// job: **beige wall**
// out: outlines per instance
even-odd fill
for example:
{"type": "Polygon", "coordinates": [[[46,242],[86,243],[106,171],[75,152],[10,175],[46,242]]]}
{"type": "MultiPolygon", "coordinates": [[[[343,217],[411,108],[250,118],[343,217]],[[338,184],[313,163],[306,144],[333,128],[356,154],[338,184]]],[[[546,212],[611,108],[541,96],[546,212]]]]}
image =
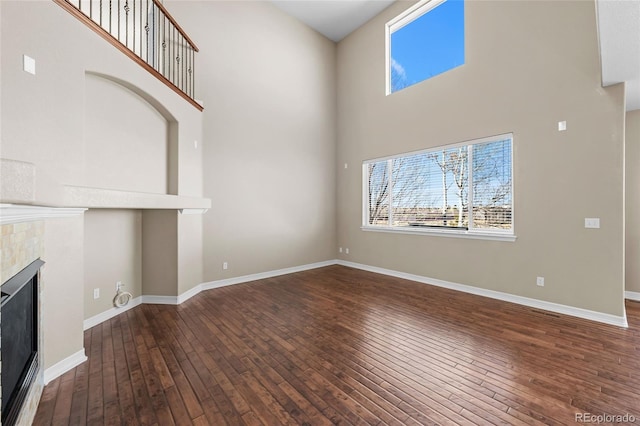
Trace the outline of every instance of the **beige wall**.
{"type": "Polygon", "coordinates": [[[626,206],[626,226],[625,230],[626,238],[626,282],[625,290],[633,292],[640,293],[640,110],[627,112],[625,124],[626,125],[625,138],[625,156],[626,162],[625,166],[626,206]]]}
{"type": "MultiPolygon", "coordinates": [[[[141,161],[137,172],[143,181],[150,175],[160,180],[138,185],[139,181],[126,174],[126,167],[119,176],[112,171],[130,163],[130,156],[140,156],[133,148],[100,152],[102,166],[96,167],[94,159],[96,135],[95,111],[91,106],[97,95],[106,116],[122,113],[129,120],[142,120],[146,124],[150,119],[148,113],[140,118],[140,104],[134,104],[135,95],[122,104],[122,87],[110,86],[113,91],[105,92],[104,85],[97,89],[94,85],[96,77],[91,73],[97,73],[128,85],[161,105],[178,123],[178,145],[176,152],[179,160],[177,192],[181,195],[202,196],[202,166],[201,149],[195,149],[193,142],[201,137],[202,114],[159,81],[52,1],[2,1],[2,27],[2,152],[1,157],[35,164],[38,174],[45,174],[65,185],[96,186],[137,191],[167,192],[167,176],[158,176],[157,163],[141,161]],[[23,53],[36,59],[36,76],[29,74],[21,69],[23,53]],[[90,108],[86,108],[88,95],[90,108]]],[[[133,125],[122,118],[112,122],[112,133],[127,132],[130,141],[133,125]]],[[[144,138],[156,137],[154,130],[144,138]]]]}
{"type": "Polygon", "coordinates": [[[123,291],[128,291],[135,297],[141,296],[142,286],[142,212],[135,210],[106,210],[96,209],[85,212],[84,234],[84,319],[90,318],[112,308],[116,291],[115,285],[118,280],[124,285],[123,291]],[[100,298],[94,300],[92,291],[96,288],[100,288],[100,298]]]}
{"type": "Polygon", "coordinates": [[[177,284],[178,280],[178,235],[178,212],[169,210],[143,210],[142,215],[142,295],[177,296],[178,292],[177,284]]]}
{"type": "MultiPolygon", "coordinates": [[[[52,1],[1,1],[0,6],[1,113],[0,158],[24,162],[34,170],[36,188],[41,188],[44,181],[65,185],[91,186],[122,189],[130,191],[169,192],[185,196],[202,197],[202,143],[195,147],[194,141],[202,142],[202,114],[195,108],[52,1]],[[23,53],[36,59],[36,76],[27,74],[22,69],[23,53]],[[143,135],[136,134],[141,124],[147,127],[164,121],[157,116],[159,111],[169,126],[164,128],[155,126],[143,135]],[[102,113],[112,121],[114,128],[107,128],[95,119],[102,113]],[[139,146],[154,143],[165,144],[159,149],[139,146]],[[111,81],[96,83],[97,73],[111,81]],[[133,159],[138,166],[136,174],[130,171],[133,159]],[[122,146],[126,142],[134,142],[135,146],[122,146]],[[158,162],[169,163],[159,169],[158,162]]],[[[111,267],[143,285],[133,265],[142,262],[138,249],[144,242],[132,223],[133,217],[141,213],[130,212],[89,213],[88,235],[85,239],[83,221],[48,221],[45,232],[46,296],[43,316],[47,332],[45,343],[45,366],[49,367],[82,349],[84,319],[109,308],[107,295],[112,297],[116,279],[104,264],[99,278],[103,291],[99,304],[85,300],[85,254],[92,267],[98,262],[101,241],[94,240],[95,233],[101,236],[100,221],[107,227],[121,225],[126,234],[108,236],[108,244],[131,251],[132,258],[110,253],[105,246],[102,253],[111,267]]],[[[178,259],[178,234],[163,242],[175,255],[172,261],[202,271],[201,230],[186,226],[181,229],[180,238],[192,242],[187,257],[178,259]]],[[[62,197],[37,192],[33,204],[59,204],[62,197]]],[[[184,279],[184,289],[194,285],[195,278],[184,279]]],[[[173,274],[173,296],[177,292],[178,278],[173,274]]]]}
{"type": "Polygon", "coordinates": [[[83,245],[84,235],[83,215],[67,218],[52,219],[45,221],[44,255],[42,259],[46,262],[42,271],[43,294],[42,303],[42,319],[44,339],[44,369],[48,368],[83,349],[84,345],[83,332],[84,309],[83,304],[84,284],[84,254],[83,245]]]}
{"type": "Polygon", "coordinates": [[[282,12],[268,2],[198,2],[180,1],[166,3],[178,22],[186,24],[201,50],[198,59],[198,92],[204,103],[204,195],[212,199],[213,207],[204,217],[204,280],[208,281],[306,264],[335,258],[335,44],[282,12]],[[223,261],[229,262],[229,270],[222,271],[223,261]]]}
{"type": "Polygon", "coordinates": [[[119,189],[151,193],[168,194],[169,142],[169,124],[166,118],[157,110],[137,94],[115,82],[92,74],[86,74],[85,79],[85,101],[84,118],[85,140],[85,185],[100,188],[119,189]]]}
{"type": "Polygon", "coordinates": [[[203,216],[199,214],[180,214],[177,216],[178,252],[178,276],[177,295],[182,294],[203,282],[203,269],[204,271],[202,250],[203,244],[203,216]]]}
{"type": "Polygon", "coordinates": [[[348,163],[350,168],[338,170],[338,244],[351,250],[349,255],[340,255],[346,260],[621,316],[623,310],[623,134],[624,106],[622,85],[602,89],[594,2],[496,1],[466,1],[466,65],[389,96],[385,96],[384,45],[384,24],[409,6],[404,2],[396,3],[338,44],[338,164],[348,163]],[[514,134],[514,198],[516,243],[413,235],[387,234],[362,231],[362,160],[464,141],[509,132],[514,134]],[[600,230],[584,229],[584,217],[600,217],[600,230]],[[557,132],[557,122],[566,119],[568,131],[557,132]],[[545,287],[536,287],[536,276],[545,276],[545,287]]]}
{"type": "MultiPolygon", "coordinates": [[[[623,87],[601,88],[594,9],[592,2],[466,2],[466,65],[388,97],[384,96],[384,23],[408,6],[398,2],[336,46],[267,2],[167,2],[168,8],[199,46],[197,91],[206,106],[203,115],[52,2],[1,1],[1,157],[35,164],[37,170],[63,184],[76,185],[120,185],[120,179],[97,175],[86,158],[90,134],[84,125],[87,73],[100,73],[130,83],[162,104],[178,124],[168,126],[178,143],[169,148],[169,189],[181,195],[212,197],[214,207],[203,217],[158,210],[88,213],[86,225],[81,217],[46,221],[45,239],[45,364],[46,368],[82,349],[82,320],[109,308],[85,300],[87,268],[101,256],[133,278],[139,276],[142,295],[177,296],[198,283],[333,259],[338,245],[351,248],[343,259],[622,316],[624,287],[623,158],[623,87]],[[507,132],[514,132],[515,231],[518,238],[515,243],[361,232],[362,160],[507,132]],[[101,253],[92,235],[103,235],[99,223],[127,230],[111,240],[112,246],[131,251],[131,258],[101,253]],[[22,53],[36,58],[37,76],[22,72],[22,53]],[[584,230],[584,217],[600,217],[602,229],[584,230]],[[567,120],[568,130],[559,134],[556,129],[559,120],[567,120]],[[545,288],[535,286],[536,275],[546,278],[545,288]],[[134,272],[139,257],[141,273],[134,272]]],[[[99,274],[107,290],[114,279],[106,269],[99,274]]],[[[105,163],[118,168],[119,154],[108,154],[105,163]]]]}

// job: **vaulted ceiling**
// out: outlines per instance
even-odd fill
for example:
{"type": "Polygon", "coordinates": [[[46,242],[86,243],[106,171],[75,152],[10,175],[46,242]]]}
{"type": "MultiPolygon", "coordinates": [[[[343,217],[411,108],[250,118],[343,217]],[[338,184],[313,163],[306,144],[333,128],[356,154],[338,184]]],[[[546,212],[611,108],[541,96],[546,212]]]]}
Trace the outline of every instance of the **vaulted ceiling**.
{"type": "MultiPolygon", "coordinates": [[[[597,10],[597,22],[599,35],[603,86],[626,82],[626,111],[640,109],[640,0],[596,0],[597,10]]],[[[390,5],[395,0],[271,0],[277,7],[300,20],[332,40],[338,42],[390,5]]]]}

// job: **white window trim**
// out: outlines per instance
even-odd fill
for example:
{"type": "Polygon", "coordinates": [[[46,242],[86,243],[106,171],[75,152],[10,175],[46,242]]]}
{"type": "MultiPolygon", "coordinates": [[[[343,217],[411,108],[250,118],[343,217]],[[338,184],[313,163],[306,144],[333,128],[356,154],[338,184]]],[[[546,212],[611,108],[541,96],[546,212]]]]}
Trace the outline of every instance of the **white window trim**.
{"type": "Polygon", "coordinates": [[[423,235],[441,237],[487,240],[515,242],[518,236],[508,233],[497,231],[490,232],[490,231],[481,232],[477,231],[464,231],[452,229],[430,229],[406,227],[372,226],[363,225],[360,230],[367,231],[401,234],[418,235],[423,235]]]}
{"type": "Polygon", "coordinates": [[[390,51],[391,47],[390,42],[391,34],[423,15],[442,3],[447,0],[421,0],[402,13],[386,23],[385,28],[385,88],[387,96],[391,94],[390,70],[391,60],[391,56],[390,51]]]}
{"type": "MultiPolygon", "coordinates": [[[[514,138],[513,133],[506,133],[473,140],[404,153],[378,158],[363,161],[362,174],[362,222],[361,230],[366,231],[446,237],[475,239],[512,242],[516,241],[515,226],[515,190],[513,158],[514,154],[514,138]],[[507,231],[482,229],[474,230],[461,230],[454,228],[448,229],[442,228],[399,227],[375,225],[368,225],[368,201],[366,197],[368,193],[368,177],[367,164],[425,153],[440,151],[444,148],[450,149],[455,147],[472,145],[498,141],[504,139],[511,139],[511,154],[512,204],[511,229],[507,231]]],[[[472,201],[472,191],[470,191],[470,201],[472,201]]],[[[471,213],[469,221],[472,223],[471,213]]]]}

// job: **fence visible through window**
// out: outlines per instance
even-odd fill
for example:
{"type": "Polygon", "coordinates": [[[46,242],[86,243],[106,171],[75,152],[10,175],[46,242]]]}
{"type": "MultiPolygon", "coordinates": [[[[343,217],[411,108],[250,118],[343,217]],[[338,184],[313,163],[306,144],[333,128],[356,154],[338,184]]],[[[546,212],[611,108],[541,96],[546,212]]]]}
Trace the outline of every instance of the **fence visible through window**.
{"type": "Polygon", "coordinates": [[[372,160],[364,161],[364,227],[395,229],[446,229],[467,232],[488,232],[513,233],[512,136],[509,134],[448,146],[372,160]]]}

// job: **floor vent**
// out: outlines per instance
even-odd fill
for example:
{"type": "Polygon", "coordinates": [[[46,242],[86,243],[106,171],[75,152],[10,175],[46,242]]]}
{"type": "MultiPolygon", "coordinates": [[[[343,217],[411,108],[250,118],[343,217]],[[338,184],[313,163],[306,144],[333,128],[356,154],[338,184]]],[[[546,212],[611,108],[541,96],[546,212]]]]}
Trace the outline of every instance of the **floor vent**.
{"type": "Polygon", "coordinates": [[[549,316],[556,318],[560,318],[560,315],[555,313],[533,309],[531,309],[531,313],[532,312],[544,315],[549,316]]]}

